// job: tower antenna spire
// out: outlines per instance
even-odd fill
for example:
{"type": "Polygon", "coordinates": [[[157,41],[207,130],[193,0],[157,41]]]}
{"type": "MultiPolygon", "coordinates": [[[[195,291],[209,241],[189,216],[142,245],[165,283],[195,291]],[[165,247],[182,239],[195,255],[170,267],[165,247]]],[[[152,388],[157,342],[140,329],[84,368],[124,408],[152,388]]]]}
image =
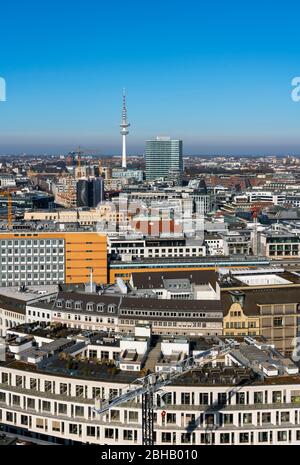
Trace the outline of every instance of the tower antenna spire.
{"type": "Polygon", "coordinates": [[[125,169],[127,168],[127,162],[126,143],[126,136],[127,136],[129,132],[128,128],[131,124],[127,122],[127,118],[126,97],[126,92],[124,87],[123,89],[123,98],[122,117],[122,121],[120,125],[121,130],[120,131],[120,132],[122,136],[122,168],[125,169]]]}

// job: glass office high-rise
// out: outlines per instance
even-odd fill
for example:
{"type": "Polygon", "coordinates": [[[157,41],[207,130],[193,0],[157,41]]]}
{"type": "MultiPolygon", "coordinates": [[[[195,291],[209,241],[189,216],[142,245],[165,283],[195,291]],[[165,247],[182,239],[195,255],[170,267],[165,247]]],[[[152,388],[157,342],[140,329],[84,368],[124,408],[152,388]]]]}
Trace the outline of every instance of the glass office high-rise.
{"type": "Polygon", "coordinates": [[[174,140],[168,137],[158,137],[154,140],[150,140],[146,141],[146,149],[145,153],[146,157],[146,180],[154,180],[160,178],[165,178],[174,180],[177,184],[180,183],[183,169],[182,154],[182,149],[183,145],[181,140],[174,140]]]}
{"type": "Polygon", "coordinates": [[[104,181],[101,177],[91,179],[80,179],[77,183],[77,207],[97,207],[98,204],[104,200],[104,181]]]}

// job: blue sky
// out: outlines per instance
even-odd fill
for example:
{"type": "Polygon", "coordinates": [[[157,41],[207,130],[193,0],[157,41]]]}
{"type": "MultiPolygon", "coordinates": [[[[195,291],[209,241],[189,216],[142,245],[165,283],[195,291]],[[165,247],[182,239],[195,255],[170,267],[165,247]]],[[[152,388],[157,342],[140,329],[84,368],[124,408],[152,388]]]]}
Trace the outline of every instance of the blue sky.
{"type": "Polygon", "coordinates": [[[131,154],[143,153],[145,140],[161,134],[183,139],[185,154],[235,154],[300,153],[300,104],[291,100],[291,82],[293,77],[300,76],[300,2],[274,2],[267,0],[244,2],[231,0],[210,2],[198,0],[170,0],[145,2],[132,0],[103,2],[90,0],[80,1],[54,0],[50,2],[11,0],[0,5],[0,76],[5,78],[7,85],[7,102],[0,102],[0,153],[62,153],[74,149],[78,144],[109,154],[119,154],[121,149],[120,128],[122,87],[127,88],[128,114],[131,125],[127,148],[131,154]]]}

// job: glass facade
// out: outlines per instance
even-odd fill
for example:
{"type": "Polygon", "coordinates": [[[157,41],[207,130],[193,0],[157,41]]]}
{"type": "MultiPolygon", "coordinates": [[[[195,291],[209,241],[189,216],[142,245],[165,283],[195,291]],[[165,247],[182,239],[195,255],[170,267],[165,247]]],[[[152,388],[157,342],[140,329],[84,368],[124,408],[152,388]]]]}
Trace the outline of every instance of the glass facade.
{"type": "Polygon", "coordinates": [[[160,178],[169,178],[176,181],[177,184],[180,184],[183,169],[182,150],[183,145],[181,140],[173,140],[169,138],[158,138],[155,140],[148,140],[146,143],[146,180],[154,180],[160,178]]]}

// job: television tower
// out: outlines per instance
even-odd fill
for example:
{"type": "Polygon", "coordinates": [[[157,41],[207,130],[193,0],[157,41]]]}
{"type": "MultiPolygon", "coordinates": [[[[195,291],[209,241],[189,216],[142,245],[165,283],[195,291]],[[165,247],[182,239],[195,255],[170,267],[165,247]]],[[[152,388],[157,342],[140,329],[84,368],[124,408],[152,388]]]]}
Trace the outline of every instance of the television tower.
{"type": "Polygon", "coordinates": [[[126,149],[126,136],[127,136],[129,132],[128,128],[130,125],[127,121],[126,97],[125,90],[126,89],[123,89],[123,100],[122,117],[122,121],[120,125],[121,130],[120,131],[120,132],[122,136],[122,168],[126,169],[127,168],[126,149]]]}

